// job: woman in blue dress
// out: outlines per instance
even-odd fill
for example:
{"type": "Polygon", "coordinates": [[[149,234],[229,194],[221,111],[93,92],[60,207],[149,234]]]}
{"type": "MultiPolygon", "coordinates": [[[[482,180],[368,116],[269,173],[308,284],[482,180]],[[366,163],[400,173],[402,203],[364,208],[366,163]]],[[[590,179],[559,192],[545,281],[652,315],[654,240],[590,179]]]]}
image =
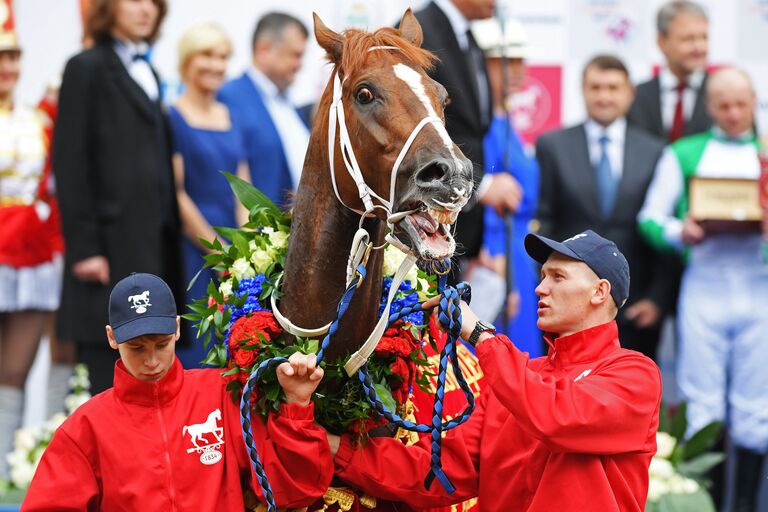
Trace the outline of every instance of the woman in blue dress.
{"type": "MultiPolygon", "coordinates": [[[[216,94],[224,82],[227,63],[232,51],[232,45],[226,33],[215,24],[203,23],[189,28],[182,36],[179,45],[179,72],[186,88],[169,112],[173,135],[173,163],[177,194],[183,232],[183,265],[185,282],[189,283],[202,267],[206,251],[198,239],[213,240],[217,236],[213,226],[237,227],[247,220],[247,212],[239,205],[221,171],[226,171],[250,181],[242,138],[226,106],[216,100],[216,94]]],[[[197,339],[192,325],[186,324],[185,332],[186,345],[177,349],[177,355],[185,368],[199,367],[205,356],[202,340],[197,339]]],[[[209,280],[216,277],[211,269],[205,269],[186,293],[186,303],[204,297],[209,280]]]]}
{"type": "Polygon", "coordinates": [[[505,325],[503,313],[495,323],[499,332],[507,334],[517,347],[535,357],[543,355],[543,345],[540,331],[536,328],[538,299],[534,292],[538,282],[538,269],[525,250],[523,241],[536,212],[539,193],[539,170],[537,161],[527,153],[519,136],[512,125],[506,101],[518,90],[525,76],[525,35],[522,25],[512,18],[506,21],[503,30],[496,18],[473,23],[473,34],[485,55],[493,104],[493,118],[484,142],[485,174],[491,174],[504,172],[510,173],[518,182],[522,190],[522,200],[517,211],[510,215],[512,228],[511,261],[507,261],[507,226],[504,218],[491,208],[485,208],[484,250],[489,266],[506,277],[506,265],[510,265],[510,271],[514,285],[514,290],[507,299],[509,320],[505,325]]]}

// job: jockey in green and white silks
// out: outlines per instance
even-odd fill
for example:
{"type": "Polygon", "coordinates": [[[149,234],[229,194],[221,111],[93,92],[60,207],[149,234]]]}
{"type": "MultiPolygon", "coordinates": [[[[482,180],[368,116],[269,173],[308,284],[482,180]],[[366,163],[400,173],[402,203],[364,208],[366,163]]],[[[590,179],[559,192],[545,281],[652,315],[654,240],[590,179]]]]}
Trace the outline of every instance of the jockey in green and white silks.
{"type": "Polygon", "coordinates": [[[758,232],[709,234],[697,245],[686,246],[682,239],[683,221],[688,211],[688,185],[692,177],[759,179],[758,142],[752,129],[737,137],[729,137],[717,126],[708,132],[681,138],[666,149],[658,164],[643,207],[638,216],[640,232],[659,250],[681,250],[687,262],[680,291],[678,312],[680,338],[677,376],[679,388],[688,405],[688,436],[714,420],[727,421],[731,436],[737,446],[761,452],[768,448],[768,347],[764,338],[768,328],[768,269],[761,257],[762,235],[758,232]]]}

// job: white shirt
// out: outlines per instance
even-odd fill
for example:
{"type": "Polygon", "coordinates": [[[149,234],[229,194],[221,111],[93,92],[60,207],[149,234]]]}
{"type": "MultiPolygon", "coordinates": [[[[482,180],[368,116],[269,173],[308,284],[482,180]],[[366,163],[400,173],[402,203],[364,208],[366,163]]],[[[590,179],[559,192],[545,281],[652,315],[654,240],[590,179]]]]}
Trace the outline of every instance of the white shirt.
{"type": "MultiPolygon", "coordinates": [[[[659,74],[661,113],[663,126],[665,131],[669,131],[672,126],[678,98],[678,94],[676,89],[679,82],[678,78],[667,68],[663,68],[659,74]]],[[[684,121],[688,121],[692,116],[695,105],[698,92],[702,85],[705,75],[705,70],[700,70],[693,73],[688,79],[687,86],[683,92],[683,117],[684,121]]]]}
{"type": "Polygon", "coordinates": [[[603,135],[607,136],[609,140],[606,144],[606,151],[614,178],[618,180],[622,177],[626,131],[626,118],[622,117],[615,120],[612,124],[605,128],[590,118],[586,121],[584,126],[586,134],[590,161],[593,167],[596,168],[600,161],[602,155],[601,150],[600,139],[603,135]]]}
{"type": "Polygon", "coordinates": [[[262,98],[280,137],[294,187],[298,188],[299,183],[310,136],[309,131],[288,97],[287,91],[280,92],[275,84],[257,68],[251,67],[247,72],[256,87],[262,94],[262,98]]]}
{"type": "Polygon", "coordinates": [[[468,50],[469,44],[466,31],[470,29],[469,21],[467,19],[455,5],[451,0],[433,0],[436,5],[440,8],[447,17],[454,32],[460,48],[464,51],[468,50]]]}
{"type": "Polygon", "coordinates": [[[145,92],[151,101],[156,101],[159,97],[159,86],[151,67],[147,61],[143,59],[135,59],[134,57],[138,55],[146,55],[149,50],[149,44],[142,42],[137,44],[130,41],[120,39],[116,39],[113,46],[114,50],[122,62],[129,74],[134,80],[145,92]]]}

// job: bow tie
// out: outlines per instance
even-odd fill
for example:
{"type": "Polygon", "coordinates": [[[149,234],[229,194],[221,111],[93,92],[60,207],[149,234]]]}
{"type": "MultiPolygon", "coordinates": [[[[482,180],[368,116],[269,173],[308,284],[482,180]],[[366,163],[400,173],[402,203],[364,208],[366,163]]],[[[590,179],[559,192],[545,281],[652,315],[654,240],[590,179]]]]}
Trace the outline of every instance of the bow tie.
{"type": "Polygon", "coordinates": [[[135,53],[132,58],[132,61],[135,62],[141,60],[146,62],[149,63],[149,52],[145,52],[143,53],[135,53]]]}

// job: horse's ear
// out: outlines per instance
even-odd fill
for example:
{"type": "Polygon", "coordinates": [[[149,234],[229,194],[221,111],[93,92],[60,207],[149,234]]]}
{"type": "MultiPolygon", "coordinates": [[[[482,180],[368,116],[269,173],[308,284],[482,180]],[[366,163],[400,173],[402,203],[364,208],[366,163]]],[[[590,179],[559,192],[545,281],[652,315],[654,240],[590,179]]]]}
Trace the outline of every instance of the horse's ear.
{"type": "Polygon", "coordinates": [[[412,12],[411,8],[408,8],[405,12],[402,18],[399,26],[401,37],[417,47],[421,46],[423,39],[423,34],[422,29],[418,21],[412,12]]]}
{"type": "Polygon", "coordinates": [[[338,64],[341,59],[343,43],[343,37],[339,34],[326,26],[317,14],[313,12],[314,28],[315,37],[318,43],[327,53],[328,58],[334,63],[338,64]]]}

